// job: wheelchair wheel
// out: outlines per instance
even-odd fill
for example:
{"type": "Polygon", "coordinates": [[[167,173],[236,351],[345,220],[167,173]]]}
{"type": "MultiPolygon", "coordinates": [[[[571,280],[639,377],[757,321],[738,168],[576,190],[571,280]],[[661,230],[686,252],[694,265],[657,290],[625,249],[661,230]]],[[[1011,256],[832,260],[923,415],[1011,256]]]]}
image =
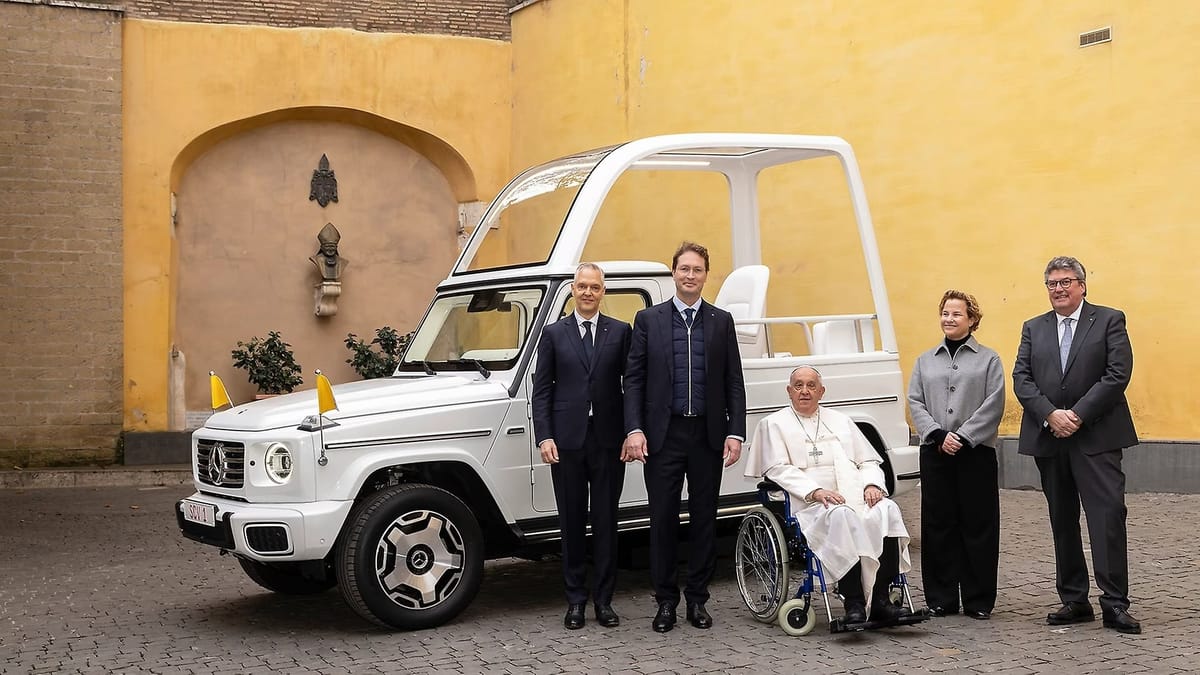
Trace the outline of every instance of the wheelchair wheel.
{"type": "Polygon", "coordinates": [[[814,628],[817,621],[815,609],[808,599],[797,598],[783,604],[778,611],[778,623],[786,634],[793,636],[803,636],[809,634],[814,628]]]}
{"type": "Polygon", "coordinates": [[[748,512],[739,526],[735,549],[735,568],[739,590],[745,603],[757,620],[766,624],[776,620],[778,610],[788,592],[789,576],[786,539],[777,518],[765,508],[755,507],[748,512]]]}

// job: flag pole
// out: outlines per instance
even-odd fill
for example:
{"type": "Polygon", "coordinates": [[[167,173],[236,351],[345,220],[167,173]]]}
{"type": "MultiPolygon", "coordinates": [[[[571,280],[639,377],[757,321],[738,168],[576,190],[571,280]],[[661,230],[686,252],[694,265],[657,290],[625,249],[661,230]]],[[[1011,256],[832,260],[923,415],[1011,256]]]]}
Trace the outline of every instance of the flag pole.
{"type": "Polygon", "coordinates": [[[322,374],[321,369],[315,370],[318,405],[318,425],[320,446],[320,454],[317,462],[319,466],[326,466],[328,462],[326,454],[323,432],[325,424],[324,413],[338,408],[332,390],[332,386],[327,377],[322,374]]]}

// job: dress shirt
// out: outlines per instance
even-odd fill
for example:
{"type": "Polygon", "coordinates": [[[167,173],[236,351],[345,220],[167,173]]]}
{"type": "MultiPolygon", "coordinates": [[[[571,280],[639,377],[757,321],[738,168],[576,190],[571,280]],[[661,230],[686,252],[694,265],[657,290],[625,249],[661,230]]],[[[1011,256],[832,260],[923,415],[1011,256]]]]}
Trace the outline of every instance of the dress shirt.
{"type": "Polygon", "coordinates": [[[1057,324],[1058,344],[1061,345],[1064,332],[1064,320],[1069,318],[1073,321],[1072,328],[1073,339],[1078,334],[1079,328],[1079,321],[1082,311],[1082,301],[1073,313],[1068,316],[1064,316],[1057,313],[1055,315],[1057,324]]]}
{"type": "Polygon", "coordinates": [[[583,322],[590,321],[592,330],[592,342],[594,347],[595,342],[595,338],[599,316],[599,311],[589,319],[584,318],[577,310],[574,313],[577,324],[578,332],[581,340],[585,337],[586,331],[583,322]]]}
{"type": "Polygon", "coordinates": [[[676,296],[673,296],[673,303],[676,310],[685,320],[686,325],[686,318],[685,309],[693,309],[693,322],[699,315],[702,299],[698,299],[694,304],[690,305],[686,304],[676,296]]]}

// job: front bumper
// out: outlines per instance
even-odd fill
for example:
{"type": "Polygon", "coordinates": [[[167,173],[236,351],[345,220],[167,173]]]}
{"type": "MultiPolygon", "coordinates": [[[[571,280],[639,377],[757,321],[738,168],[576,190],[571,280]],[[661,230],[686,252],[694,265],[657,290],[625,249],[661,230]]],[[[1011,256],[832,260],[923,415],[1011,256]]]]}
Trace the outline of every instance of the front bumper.
{"type": "Polygon", "coordinates": [[[175,515],[182,534],[185,538],[233,552],[248,558],[261,561],[295,561],[323,559],[332,548],[353,504],[349,501],[330,501],[288,504],[252,504],[219,498],[198,492],[175,504],[175,515]],[[184,516],[184,502],[215,506],[215,527],[189,521],[184,516]]]}

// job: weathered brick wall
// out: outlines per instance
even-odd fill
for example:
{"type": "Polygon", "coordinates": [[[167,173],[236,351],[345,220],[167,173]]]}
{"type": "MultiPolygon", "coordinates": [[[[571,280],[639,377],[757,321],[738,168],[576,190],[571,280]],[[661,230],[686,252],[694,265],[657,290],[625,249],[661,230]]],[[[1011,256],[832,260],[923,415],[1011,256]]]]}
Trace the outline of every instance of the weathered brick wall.
{"type": "Polygon", "coordinates": [[[510,25],[506,0],[145,0],[124,0],[123,4],[129,17],[138,18],[216,23],[235,23],[258,24],[281,27],[342,27],[371,32],[382,32],[456,35],[501,40],[510,40],[510,25]]]}
{"type": "Polygon", "coordinates": [[[121,49],[120,13],[112,11],[0,1],[0,289],[0,467],[113,459],[122,422],[121,49]]]}

